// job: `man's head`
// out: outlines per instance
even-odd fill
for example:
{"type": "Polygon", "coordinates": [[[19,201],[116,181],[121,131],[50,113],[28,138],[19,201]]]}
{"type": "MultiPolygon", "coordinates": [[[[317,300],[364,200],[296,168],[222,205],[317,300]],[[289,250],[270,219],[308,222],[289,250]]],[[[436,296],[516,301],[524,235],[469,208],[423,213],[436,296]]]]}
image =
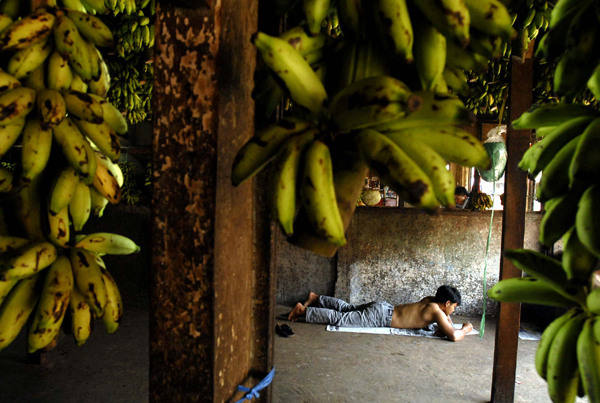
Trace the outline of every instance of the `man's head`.
{"type": "Polygon", "coordinates": [[[468,192],[466,188],[461,186],[457,186],[455,189],[454,200],[455,198],[455,203],[456,205],[460,205],[464,204],[464,203],[468,197],[468,192]]]}
{"type": "Polygon", "coordinates": [[[462,300],[460,292],[455,288],[447,285],[439,286],[433,301],[440,304],[443,311],[448,315],[452,314],[457,306],[461,304],[461,300],[462,300]]]}

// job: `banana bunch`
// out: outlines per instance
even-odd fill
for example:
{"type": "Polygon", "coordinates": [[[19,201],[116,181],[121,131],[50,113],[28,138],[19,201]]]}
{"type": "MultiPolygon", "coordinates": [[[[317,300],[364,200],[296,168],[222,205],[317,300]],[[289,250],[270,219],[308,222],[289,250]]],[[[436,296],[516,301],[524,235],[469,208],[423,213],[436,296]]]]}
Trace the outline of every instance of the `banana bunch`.
{"type": "Polygon", "coordinates": [[[506,251],[505,256],[529,277],[515,278],[500,281],[488,291],[488,296],[496,301],[539,304],[569,308],[567,312],[552,322],[544,331],[537,349],[535,360],[536,371],[547,382],[549,394],[553,402],[574,402],[577,396],[582,397],[587,395],[590,402],[600,402],[600,289],[590,290],[592,270],[588,268],[586,276],[572,277],[565,263],[566,251],[562,264],[556,260],[540,253],[529,250],[520,249],[506,251]]]}
{"type": "Polygon", "coordinates": [[[116,39],[116,53],[124,59],[130,53],[134,52],[136,53],[141,52],[154,46],[155,26],[151,22],[151,18],[145,15],[143,10],[139,9],[137,12],[130,14],[124,14],[118,18],[110,25],[114,27],[114,35],[116,39]]]}
{"type": "Polygon", "coordinates": [[[517,10],[517,18],[515,24],[519,29],[526,31],[527,42],[534,40],[540,32],[548,29],[550,22],[550,15],[553,5],[545,0],[536,0],[532,1],[522,2],[521,9],[517,10]]]}
{"type": "Polygon", "coordinates": [[[110,57],[108,60],[109,71],[111,71],[112,78],[110,90],[108,91],[107,98],[116,108],[124,113],[124,117],[128,123],[132,125],[148,119],[152,109],[151,98],[153,87],[153,76],[154,72],[152,63],[145,62],[145,58],[140,55],[134,54],[130,54],[125,59],[118,57],[110,57]]]}
{"type": "Polygon", "coordinates": [[[489,209],[493,207],[493,203],[492,199],[488,194],[478,191],[478,192],[471,196],[471,203],[474,208],[480,210],[485,210],[489,209]]]}
{"type": "Polygon", "coordinates": [[[543,36],[536,51],[536,57],[547,62],[557,62],[553,79],[553,85],[554,91],[559,97],[571,100],[588,87],[597,99],[600,92],[600,17],[597,11],[597,4],[593,1],[589,0],[577,2],[566,0],[560,0],[551,12],[548,32],[543,36]]]}
{"type": "Polygon", "coordinates": [[[109,333],[116,331],[122,312],[121,298],[117,287],[100,256],[106,254],[120,255],[139,252],[139,247],[128,238],[110,233],[80,234],[90,215],[101,216],[107,204],[116,204],[120,201],[124,175],[117,163],[121,153],[119,136],[128,132],[127,124],[121,113],[104,98],[109,85],[106,66],[96,48],[113,46],[112,34],[106,25],[89,13],[68,8],[42,7],[30,15],[6,25],[0,33],[0,50],[7,60],[6,71],[0,69],[0,152],[3,156],[20,140],[21,160],[14,171],[0,170],[0,188],[13,200],[0,215],[0,340],[1,350],[14,340],[28,319],[32,318],[28,337],[29,351],[52,348],[69,307],[74,335],[78,344],[83,344],[89,336],[93,318],[102,318],[109,333]],[[9,225],[4,220],[5,216],[16,217],[9,225]]]}

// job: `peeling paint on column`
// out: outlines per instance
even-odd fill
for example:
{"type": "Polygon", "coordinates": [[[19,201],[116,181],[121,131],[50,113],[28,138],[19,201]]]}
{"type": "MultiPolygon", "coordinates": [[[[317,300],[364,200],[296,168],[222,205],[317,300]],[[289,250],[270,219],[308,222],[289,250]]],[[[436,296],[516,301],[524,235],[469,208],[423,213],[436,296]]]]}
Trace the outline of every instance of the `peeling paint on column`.
{"type": "Polygon", "coordinates": [[[217,142],[217,84],[215,75],[220,28],[213,15],[219,15],[220,2],[216,1],[213,10],[178,9],[161,2],[157,8],[155,53],[154,120],[153,167],[153,273],[150,360],[151,364],[150,401],[157,402],[207,401],[213,394],[213,322],[214,218],[216,192],[217,142]]]}

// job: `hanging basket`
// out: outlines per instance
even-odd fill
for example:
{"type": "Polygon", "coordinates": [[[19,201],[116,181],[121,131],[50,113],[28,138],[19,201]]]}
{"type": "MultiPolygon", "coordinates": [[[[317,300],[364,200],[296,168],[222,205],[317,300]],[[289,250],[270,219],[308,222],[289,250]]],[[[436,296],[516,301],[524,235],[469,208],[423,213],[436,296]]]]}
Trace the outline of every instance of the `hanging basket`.
{"type": "Polygon", "coordinates": [[[478,170],[483,181],[492,182],[499,180],[503,175],[505,171],[507,162],[507,150],[505,142],[501,134],[506,132],[506,125],[500,125],[495,128],[490,130],[486,135],[487,139],[483,144],[492,161],[491,169],[485,170],[478,170]]]}

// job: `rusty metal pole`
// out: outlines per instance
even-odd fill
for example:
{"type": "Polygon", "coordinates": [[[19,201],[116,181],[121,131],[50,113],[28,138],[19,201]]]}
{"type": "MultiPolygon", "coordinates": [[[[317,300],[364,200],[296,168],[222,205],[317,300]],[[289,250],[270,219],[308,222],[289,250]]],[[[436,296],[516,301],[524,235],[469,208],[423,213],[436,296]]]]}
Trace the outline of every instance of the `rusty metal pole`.
{"type": "MultiPolygon", "coordinates": [[[[254,386],[271,368],[272,362],[269,339],[272,335],[271,318],[263,316],[271,304],[269,263],[256,261],[253,187],[251,182],[234,189],[230,182],[231,162],[238,149],[254,133],[254,105],[250,96],[256,53],[249,39],[257,27],[257,1],[235,0],[215,0],[206,8],[207,2],[198,2],[198,8],[181,9],[164,0],[157,5],[154,97],[152,275],[150,341],[150,402],[224,402],[240,396],[235,390],[239,384],[254,386]],[[261,299],[258,290],[268,290],[261,299]]],[[[260,401],[266,401],[267,393],[261,393],[260,401]]]]}
{"type": "MultiPolygon", "coordinates": [[[[502,227],[502,243],[501,250],[522,248],[524,240],[525,220],[527,197],[527,173],[518,168],[518,163],[529,146],[531,130],[513,130],[509,123],[507,127],[507,146],[508,158],[506,172],[504,204],[502,227]]],[[[520,325],[520,304],[512,303],[500,303],[499,313],[496,331],[491,401],[495,403],[514,403],[514,398],[519,329],[520,325]]],[[[510,123],[531,107],[532,97],[533,60],[529,56],[521,63],[511,60],[511,70],[508,120],[510,123]]],[[[502,255],[500,267],[500,280],[516,277],[521,277],[523,273],[502,255]]]]}

